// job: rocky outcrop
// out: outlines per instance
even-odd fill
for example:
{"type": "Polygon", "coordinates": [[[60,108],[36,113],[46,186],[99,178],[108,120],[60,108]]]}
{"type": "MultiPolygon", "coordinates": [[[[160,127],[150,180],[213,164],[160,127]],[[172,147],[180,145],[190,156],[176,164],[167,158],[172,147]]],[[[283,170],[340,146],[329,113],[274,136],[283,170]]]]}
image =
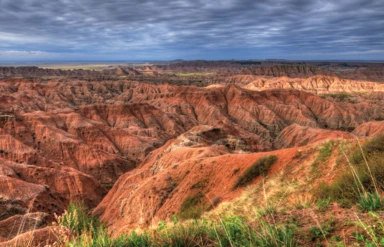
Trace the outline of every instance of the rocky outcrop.
{"type": "MultiPolygon", "coordinates": [[[[306,92],[283,87],[271,90],[253,91],[233,85],[208,88],[184,87],[165,85],[157,86],[124,81],[90,82],[78,81],[63,83],[52,81],[48,83],[38,83],[26,80],[9,80],[2,83],[0,87],[4,99],[0,104],[3,114],[0,131],[0,156],[17,163],[24,162],[30,164],[47,167],[54,163],[73,168],[90,175],[105,185],[110,186],[124,173],[134,168],[145,158],[148,153],[164,144],[168,140],[181,134],[198,125],[206,125],[232,128],[236,135],[250,144],[250,151],[264,151],[273,149],[273,142],[283,129],[292,124],[317,128],[349,131],[363,123],[384,117],[381,108],[383,103],[379,92],[361,96],[357,99],[340,101],[331,97],[322,98],[306,92]]],[[[331,77],[331,84],[318,78],[307,79],[306,84],[320,90],[336,83],[331,77]]],[[[354,84],[350,84],[349,88],[359,88],[354,84]]],[[[347,90],[346,84],[341,90],[347,90]]],[[[372,88],[360,85],[360,88],[372,88]]]]}

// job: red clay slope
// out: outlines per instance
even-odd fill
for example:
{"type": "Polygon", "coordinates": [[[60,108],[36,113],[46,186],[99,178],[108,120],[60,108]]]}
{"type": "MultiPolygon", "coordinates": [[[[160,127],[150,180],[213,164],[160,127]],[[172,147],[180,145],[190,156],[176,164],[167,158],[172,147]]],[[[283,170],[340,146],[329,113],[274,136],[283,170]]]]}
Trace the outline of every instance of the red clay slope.
{"type": "MultiPolygon", "coordinates": [[[[336,130],[350,130],[368,122],[384,118],[384,94],[379,92],[361,96],[359,102],[339,102],[331,98],[322,98],[307,92],[289,89],[279,89],[260,91],[252,91],[233,85],[216,88],[185,87],[164,85],[156,86],[127,81],[111,81],[93,82],[83,81],[61,82],[55,81],[37,82],[21,79],[0,81],[0,168],[2,183],[0,194],[6,213],[1,220],[20,213],[24,215],[32,202],[32,211],[46,212],[50,214],[63,210],[70,201],[84,200],[90,207],[96,206],[110,186],[119,181],[107,198],[118,197],[123,184],[136,189],[136,183],[148,183],[148,187],[141,187],[143,192],[153,188],[154,177],[159,181],[156,191],[169,186],[170,180],[162,170],[163,166],[186,164],[182,169],[170,172],[182,183],[186,171],[192,169],[189,176],[198,176],[200,157],[221,157],[203,160],[223,162],[227,156],[231,158],[223,176],[214,179],[224,182],[232,178],[228,175],[239,162],[235,159],[249,160],[238,168],[243,169],[262,154],[240,154],[262,151],[270,151],[277,147],[296,146],[319,140],[318,133],[325,138],[329,135],[349,136],[336,130]],[[297,126],[295,131],[287,133],[284,129],[290,126],[297,126]],[[182,145],[166,155],[162,154],[168,148],[172,148],[182,145]],[[280,137],[295,134],[290,139],[280,137]]],[[[154,207],[159,218],[170,213],[169,206],[159,206],[162,199],[156,198],[154,207]]],[[[154,214],[144,217],[139,221],[134,217],[129,225],[134,225],[138,222],[146,223],[154,214]]],[[[220,164],[212,167],[212,172],[220,174],[220,164]]],[[[105,201],[98,208],[99,213],[107,206],[105,201]]],[[[235,192],[228,192],[228,197],[233,196],[235,192]]],[[[113,205],[107,207],[117,208],[119,204],[113,205]]]]}

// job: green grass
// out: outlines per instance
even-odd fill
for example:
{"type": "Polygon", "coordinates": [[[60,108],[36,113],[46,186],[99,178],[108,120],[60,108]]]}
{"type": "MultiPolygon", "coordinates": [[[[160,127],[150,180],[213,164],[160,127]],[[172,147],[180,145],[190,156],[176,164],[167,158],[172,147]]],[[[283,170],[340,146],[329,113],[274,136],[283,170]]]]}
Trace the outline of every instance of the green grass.
{"type": "Polygon", "coordinates": [[[64,245],[72,247],[145,247],[166,246],[183,247],[206,246],[238,247],[257,246],[274,247],[283,246],[292,247],[297,246],[292,229],[285,225],[272,225],[259,219],[258,227],[252,227],[242,217],[221,215],[219,221],[213,221],[205,219],[197,220],[186,223],[180,223],[175,217],[172,224],[166,224],[161,221],[155,230],[138,233],[133,231],[126,235],[122,235],[117,238],[110,237],[102,223],[95,221],[93,217],[87,217],[83,207],[72,204],[69,210],[59,217],[59,224],[68,227],[75,232],[73,237],[64,245]],[[85,217],[76,217],[80,215],[85,217]]]}
{"type": "Polygon", "coordinates": [[[310,228],[311,240],[313,241],[317,241],[323,239],[327,239],[335,229],[335,224],[334,220],[331,219],[322,223],[321,225],[315,226],[311,226],[310,228]]]}
{"type": "MultiPolygon", "coordinates": [[[[278,221],[279,212],[274,204],[265,208],[263,213],[260,209],[253,215],[246,213],[235,215],[218,214],[211,216],[201,215],[207,208],[207,201],[201,190],[208,180],[204,179],[192,184],[194,194],[186,198],[182,204],[179,213],[173,217],[173,222],[168,223],[160,222],[157,228],[149,229],[139,233],[134,231],[127,234],[112,238],[108,233],[105,226],[97,219],[89,215],[86,208],[80,204],[71,204],[66,212],[58,218],[58,223],[71,229],[74,235],[64,244],[71,247],[84,246],[95,246],[107,247],[111,246],[124,247],[187,246],[221,246],[225,247],[250,246],[296,246],[302,241],[309,241],[311,246],[320,246],[326,243],[333,246],[343,246],[344,236],[339,237],[341,224],[332,217],[321,222],[308,221],[308,228],[301,228],[286,221],[278,221]]],[[[367,143],[355,152],[350,155],[348,160],[359,152],[363,153],[358,162],[350,163],[348,168],[330,184],[322,184],[316,192],[319,198],[315,204],[318,210],[315,214],[324,214],[331,202],[339,202],[344,206],[360,206],[360,212],[356,214],[354,240],[356,245],[365,246],[384,246],[384,227],[381,210],[383,206],[383,200],[380,196],[384,185],[384,156],[383,137],[376,137],[367,143]],[[371,219],[367,219],[368,215],[372,215],[371,219]],[[373,211],[380,211],[376,215],[373,211]],[[361,221],[358,217],[362,217],[361,221]]],[[[242,186],[249,184],[258,176],[265,176],[272,165],[276,160],[276,156],[271,155],[261,158],[240,175],[238,180],[242,186]]],[[[320,162],[325,162],[330,156],[334,148],[333,143],[328,143],[321,148],[316,158],[320,162]]]]}
{"type": "Polygon", "coordinates": [[[355,153],[354,152],[350,158],[351,163],[355,164],[359,164],[363,162],[364,162],[364,156],[367,157],[377,154],[382,154],[384,151],[384,135],[380,135],[375,137],[370,141],[362,147],[362,150],[358,149],[355,153]]]}
{"type": "Polygon", "coordinates": [[[268,155],[270,156],[263,157],[258,160],[244,171],[244,172],[238,179],[233,186],[233,190],[239,187],[243,187],[249,185],[256,177],[261,176],[265,176],[268,171],[272,165],[276,162],[278,156],[274,155],[268,155]]]}
{"type": "Polygon", "coordinates": [[[384,203],[383,199],[377,194],[379,193],[372,193],[368,192],[364,194],[358,196],[358,199],[362,209],[365,211],[375,211],[382,208],[384,203]]]}
{"type": "Polygon", "coordinates": [[[95,218],[91,216],[87,213],[87,208],[81,203],[73,204],[75,203],[70,203],[66,211],[60,216],[56,216],[56,219],[59,224],[66,227],[71,230],[77,234],[80,234],[82,231],[99,227],[101,224],[98,219],[95,218]]]}
{"type": "Polygon", "coordinates": [[[356,232],[355,235],[356,240],[361,243],[368,247],[379,246],[384,246],[384,223],[382,219],[376,214],[372,212],[368,213],[374,220],[373,222],[369,223],[363,222],[363,221],[359,219],[355,226],[359,227],[362,231],[363,232],[356,232]]]}
{"type": "Polygon", "coordinates": [[[326,143],[325,143],[323,147],[320,150],[317,156],[312,164],[312,168],[311,171],[313,173],[318,173],[315,175],[320,176],[321,173],[318,171],[319,167],[320,164],[326,162],[332,154],[334,147],[335,146],[334,141],[330,141],[326,143]]]}
{"type": "Polygon", "coordinates": [[[323,183],[319,185],[318,193],[319,197],[324,199],[329,198],[333,201],[341,203],[342,206],[349,207],[357,204],[360,205],[361,209],[366,211],[373,210],[377,210],[383,207],[383,200],[379,195],[379,191],[383,191],[384,187],[384,136],[379,136],[374,138],[363,146],[358,148],[347,160],[350,165],[332,184],[323,183]]]}
{"type": "Polygon", "coordinates": [[[330,205],[331,199],[331,198],[327,197],[329,198],[319,198],[316,202],[315,204],[317,209],[320,211],[324,212],[328,207],[330,205]]]}

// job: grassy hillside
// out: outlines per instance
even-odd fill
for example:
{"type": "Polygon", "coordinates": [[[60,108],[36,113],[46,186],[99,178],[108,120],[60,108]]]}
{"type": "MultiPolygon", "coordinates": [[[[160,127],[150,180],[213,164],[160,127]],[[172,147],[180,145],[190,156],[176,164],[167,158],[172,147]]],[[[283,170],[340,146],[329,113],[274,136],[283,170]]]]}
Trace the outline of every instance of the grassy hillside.
{"type": "Polygon", "coordinates": [[[297,153],[297,163],[288,164],[284,169],[265,177],[265,169],[268,169],[277,157],[268,157],[256,162],[245,174],[239,174],[239,180],[233,188],[245,186],[256,177],[262,175],[262,181],[256,185],[246,187],[240,196],[231,201],[222,203],[216,206],[217,202],[212,202],[210,207],[201,208],[198,202],[190,204],[183,211],[200,210],[198,214],[190,214],[194,217],[185,217],[175,216],[167,222],[160,222],[148,229],[135,231],[119,236],[112,236],[107,233],[106,227],[95,218],[91,217],[81,205],[71,205],[66,213],[58,218],[58,223],[73,230],[73,237],[63,239],[62,244],[69,246],[384,246],[384,202],[383,198],[384,186],[384,136],[379,136],[362,143],[355,141],[328,141],[316,146],[304,148],[297,153]],[[187,218],[195,219],[183,220],[187,218]]]}

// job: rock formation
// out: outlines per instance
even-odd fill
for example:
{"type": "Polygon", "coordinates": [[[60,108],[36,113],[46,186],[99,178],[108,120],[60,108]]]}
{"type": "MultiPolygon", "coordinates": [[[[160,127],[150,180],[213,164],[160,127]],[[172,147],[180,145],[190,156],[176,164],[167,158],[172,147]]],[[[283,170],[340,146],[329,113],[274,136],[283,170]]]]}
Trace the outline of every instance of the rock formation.
{"type": "MultiPolygon", "coordinates": [[[[229,200],[237,196],[240,190],[233,190],[233,184],[238,177],[237,173],[243,171],[261,157],[272,154],[277,155],[279,159],[270,172],[274,172],[291,161],[295,161],[298,147],[330,139],[346,139],[383,133],[384,105],[384,88],[378,83],[348,80],[327,76],[315,76],[307,78],[269,77],[260,77],[253,75],[231,75],[221,84],[204,87],[164,84],[158,85],[142,83],[127,79],[111,80],[83,78],[95,72],[43,70],[37,68],[1,69],[4,77],[13,77],[22,74],[36,75],[39,79],[9,78],[0,81],[0,232],[5,229],[0,237],[0,241],[11,243],[35,234],[37,239],[55,229],[47,226],[55,213],[61,213],[69,203],[82,201],[106,222],[115,233],[125,232],[132,227],[145,226],[179,212],[181,205],[187,198],[204,194],[203,201],[208,204],[217,199],[229,200]],[[66,80],[55,78],[40,80],[41,73],[61,77],[81,76],[66,80]],[[17,231],[7,229],[10,224],[20,226],[20,219],[28,223],[17,231]],[[31,233],[35,225],[37,230],[31,233]]],[[[111,75],[124,76],[140,76],[141,72],[118,66],[111,75]]],[[[294,76],[316,74],[317,70],[298,67],[292,72],[294,76]]],[[[160,68],[143,68],[147,71],[160,70],[160,68]]],[[[102,76],[109,74],[103,71],[102,76]]]]}

